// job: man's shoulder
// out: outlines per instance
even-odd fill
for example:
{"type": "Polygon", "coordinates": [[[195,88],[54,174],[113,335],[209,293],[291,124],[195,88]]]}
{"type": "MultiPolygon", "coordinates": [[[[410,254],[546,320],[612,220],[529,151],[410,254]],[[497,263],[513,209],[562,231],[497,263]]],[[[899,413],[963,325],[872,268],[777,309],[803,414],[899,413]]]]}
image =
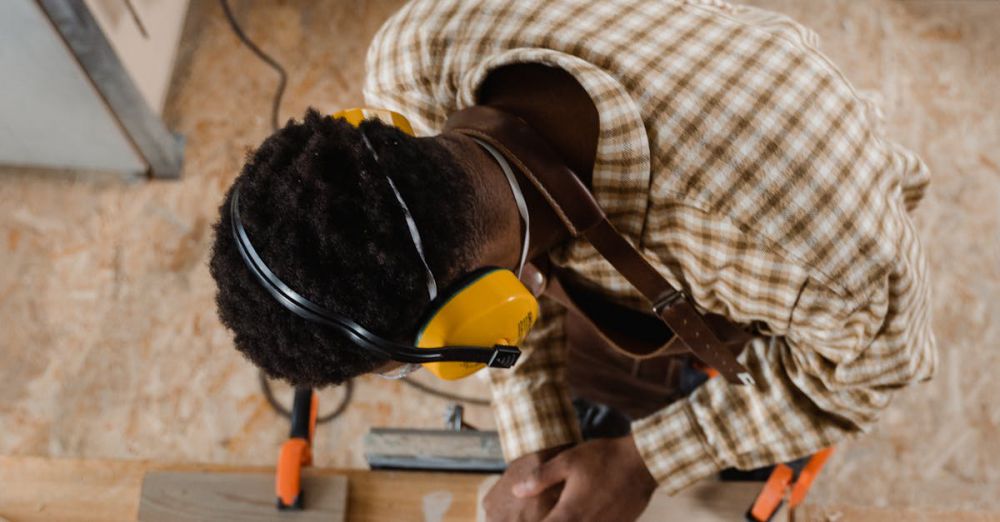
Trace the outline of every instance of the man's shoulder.
{"type": "Polygon", "coordinates": [[[725,220],[756,241],[765,241],[787,258],[848,293],[860,292],[885,275],[896,255],[899,232],[906,216],[900,187],[911,183],[894,147],[883,137],[875,106],[857,94],[839,72],[811,48],[781,43],[781,50],[739,67],[714,69],[715,79],[690,80],[694,87],[662,97],[667,101],[646,108],[647,127],[656,129],[651,152],[654,167],[651,198],[679,202],[699,209],[712,219],[725,220]]]}

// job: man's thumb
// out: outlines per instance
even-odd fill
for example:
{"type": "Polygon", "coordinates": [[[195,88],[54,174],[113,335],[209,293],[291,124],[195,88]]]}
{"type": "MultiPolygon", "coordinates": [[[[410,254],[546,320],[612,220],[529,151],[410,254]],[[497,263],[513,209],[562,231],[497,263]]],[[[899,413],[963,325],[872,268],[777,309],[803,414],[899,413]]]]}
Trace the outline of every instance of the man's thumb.
{"type": "Polygon", "coordinates": [[[521,481],[514,484],[512,491],[513,495],[519,498],[535,496],[541,493],[550,487],[564,481],[566,477],[566,469],[565,460],[561,455],[537,467],[528,477],[521,481]]]}

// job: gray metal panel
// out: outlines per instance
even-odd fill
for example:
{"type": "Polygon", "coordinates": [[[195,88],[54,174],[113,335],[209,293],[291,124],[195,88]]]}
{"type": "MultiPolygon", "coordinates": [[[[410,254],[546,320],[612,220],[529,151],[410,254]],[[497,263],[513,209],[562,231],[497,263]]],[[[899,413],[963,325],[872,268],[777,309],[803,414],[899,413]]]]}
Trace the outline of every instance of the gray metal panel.
{"type": "Polygon", "coordinates": [[[400,429],[390,428],[372,428],[364,439],[365,457],[372,469],[388,468],[401,469],[452,471],[501,472],[506,468],[497,431],[400,429]]]}
{"type": "Polygon", "coordinates": [[[5,0],[0,3],[0,163],[51,168],[64,168],[119,172],[131,174],[145,172],[146,164],[138,155],[74,58],[37,4],[30,0],[5,0]]]}
{"type": "Polygon", "coordinates": [[[43,8],[97,88],[140,153],[149,165],[151,175],[158,177],[179,177],[182,165],[183,153],[182,140],[169,132],[155,112],[151,110],[100,29],[85,3],[72,0],[38,0],[38,4],[43,8]]]}

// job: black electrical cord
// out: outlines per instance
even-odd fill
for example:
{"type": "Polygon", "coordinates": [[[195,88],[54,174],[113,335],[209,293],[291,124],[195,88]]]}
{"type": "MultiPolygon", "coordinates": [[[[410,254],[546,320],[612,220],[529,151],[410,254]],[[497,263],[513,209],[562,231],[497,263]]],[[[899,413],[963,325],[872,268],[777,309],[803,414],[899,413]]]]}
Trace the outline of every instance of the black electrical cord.
{"type": "Polygon", "coordinates": [[[279,82],[272,102],[271,119],[272,130],[278,130],[278,115],[282,97],[285,89],[287,76],[285,69],[274,59],[263,51],[247,37],[233,15],[227,0],[219,0],[222,8],[231,28],[239,39],[245,45],[260,59],[276,71],[279,76],[279,82]]]}
{"type": "MultiPolygon", "coordinates": [[[[245,45],[260,59],[276,71],[279,76],[279,82],[272,101],[271,122],[273,131],[278,129],[278,114],[287,79],[287,74],[284,68],[274,59],[258,47],[243,31],[233,14],[227,0],[218,0],[231,28],[241,42],[245,45]]],[[[438,390],[406,377],[401,380],[408,385],[427,394],[448,400],[466,403],[479,406],[490,406],[490,400],[481,398],[463,396],[438,390]]],[[[259,377],[261,389],[270,406],[279,414],[287,418],[291,418],[291,412],[276,400],[265,373],[261,370],[259,377]]],[[[345,392],[340,404],[330,413],[317,418],[317,424],[331,421],[343,413],[349,405],[353,395],[353,382],[348,380],[345,384],[345,392]]]]}
{"type": "MultiPolygon", "coordinates": [[[[246,36],[231,10],[227,0],[219,0],[220,5],[231,28],[241,42],[252,51],[255,55],[278,73],[279,77],[279,82],[272,100],[271,117],[272,130],[276,131],[278,127],[278,115],[287,79],[287,74],[284,68],[274,59],[262,50],[246,36]]],[[[291,412],[277,401],[271,388],[269,380],[264,372],[259,371],[259,381],[262,393],[270,406],[280,415],[286,418],[291,419],[291,412]]],[[[353,382],[347,381],[344,386],[344,394],[341,401],[333,411],[317,418],[317,424],[329,422],[341,415],[348,407],[353,395],[353,382]]]]}
{"type": "MultiPolygon", "coordinates": [[[[259,380],[262,392],[269,405],[280,415],[291,420],[291,412],[277,401],[270,386],[270,381],[262,369],[259,373],[259,380]]],[[[344,394],[339,404],[330,413],[317,417],[317,424],[329,422],[341,415],[347,408],[351,401],[353,396],[353,381],[347,381],[344,385],[344,394]]]]}

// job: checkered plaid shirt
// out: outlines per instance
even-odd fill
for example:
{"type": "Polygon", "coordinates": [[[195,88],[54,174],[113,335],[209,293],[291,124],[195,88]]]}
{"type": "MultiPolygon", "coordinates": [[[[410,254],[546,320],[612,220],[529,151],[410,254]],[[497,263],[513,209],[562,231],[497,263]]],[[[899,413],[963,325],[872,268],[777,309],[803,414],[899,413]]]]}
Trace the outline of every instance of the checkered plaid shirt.
{"type": "MultiPolygon", "coordinates": [[[[669,493],[726,467],[750,468],[801,457],[872,426],[900,387],[930,377],[936,364],[935,343],[930,327],[927,265],[909,214],[929,182],[925,166],[916,156],[883,138],[877,111],[816,48],[816,35],[786,17],[761,10],[708,1],[608,0],[419,0],[406,5],[386,22],[369,48],[364,91],[367,103],[408,114],[418,135],[439,133],[449,114],[475,104],[477,87],[491,70],[511,63],[536,62],[566,69],[588,91],[599,112],[600,131],[593,174],[593,192],[612,222],[674,286],[684,289],[700,308],[758,328],[741,357],[758,386],[731,386],[721,378],[711,380],[684,399],[632,424],[635,440],[646,465],[669,493]]],[[[543,297],[541,320],[523,347],[525,353],[513,371],[491,371],[494,409],[507,459],[581,438],[565,381],[564,311],[543,297]]],[[[649,305],[586,241],[574,241],[553,254],[553,259],[601,286],[608,296],[647,310],[649,305]]]]}

